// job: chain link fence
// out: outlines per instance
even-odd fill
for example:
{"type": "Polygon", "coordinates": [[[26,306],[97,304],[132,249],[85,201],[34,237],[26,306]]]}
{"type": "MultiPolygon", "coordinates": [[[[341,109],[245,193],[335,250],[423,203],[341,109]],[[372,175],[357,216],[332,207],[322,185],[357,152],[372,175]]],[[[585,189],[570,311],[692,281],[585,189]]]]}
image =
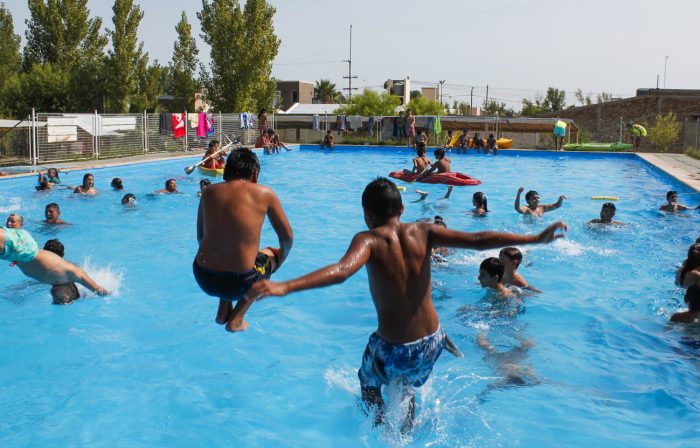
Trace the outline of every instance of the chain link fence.
{"type": "Polygon", "coordinates": [[[9,166],[31,163],[31,144],[30,142],[32,129],[30,120],[0,120],[0,166],[9,166]]]}

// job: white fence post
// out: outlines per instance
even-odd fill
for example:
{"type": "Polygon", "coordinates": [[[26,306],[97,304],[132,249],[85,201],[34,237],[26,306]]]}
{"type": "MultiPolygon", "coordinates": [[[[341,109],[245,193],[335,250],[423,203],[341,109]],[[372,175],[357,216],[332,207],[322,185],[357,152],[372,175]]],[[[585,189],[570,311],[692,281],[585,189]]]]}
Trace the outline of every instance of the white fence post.
{"type": "Polygon", "coordinates": [[[184,150],[187,151],[188,149],[188,135],[189,131],[188,118],[188,113],[185,109],[184,116],[185,135],[184,150]]]}
{"type": "Polygon", "coordinates": [[[219,112],[219,142],[222,142],[223,138],[222,139],[223,133],[223,121],[222,114],[223,113],[219,112]]]}
{"type": "Polygon", "coordinates": [[[93,156],[98,160],[100,155],[100,150],[99,146],[100,142],[99,140],[100,128],[100,122],[97,110],[95,110],[93,115],[94,125],[95,134],[93,138],[93,156]]]}
{"type": "Polygon", "coordinates": [[[36,132],[36,115],[35,110],[36,109],[32,108],[31,119],[31,126],[30,149],[30,158],[31,162],[35,167],[37,164],[38,154],[36,132]]]}

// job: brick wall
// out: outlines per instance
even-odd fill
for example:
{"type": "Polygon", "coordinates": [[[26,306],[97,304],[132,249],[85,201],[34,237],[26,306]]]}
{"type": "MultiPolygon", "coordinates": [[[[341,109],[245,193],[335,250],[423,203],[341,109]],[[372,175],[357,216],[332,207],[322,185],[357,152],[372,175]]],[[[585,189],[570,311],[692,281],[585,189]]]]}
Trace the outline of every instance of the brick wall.
{"type": "MultiPolygon", "coordinates": [[[[619,140],[621,124],[622,122],[622,142],[630,142],[630,134],[624,125],[627,121],[642,124],[649,131],[657,114],[665,114],[669,112],[674,112],[682,125],[678,140],[669,148],[670,152],[682,153],[689,146],[695,146],[696,142],[695,137],[700,116],[700,95],[683,95],[652,94],[581,107],[576,107],[555,113],[542,114],[538,117],[559,117],[573,119],[581,130],[580,141],[585,142],[615,142],[619,140]]],[[[654,151],[649,139],[643,139],[641,148],[645,151],[654,151]]]]}

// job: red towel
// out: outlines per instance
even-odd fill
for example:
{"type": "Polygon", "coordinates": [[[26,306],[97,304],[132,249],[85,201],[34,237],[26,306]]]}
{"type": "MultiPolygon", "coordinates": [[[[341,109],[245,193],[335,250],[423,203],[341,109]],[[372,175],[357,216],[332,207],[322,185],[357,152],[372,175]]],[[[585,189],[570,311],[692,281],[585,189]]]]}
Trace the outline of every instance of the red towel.
{"type": "Polygon", "coordinates": [[[186,133],[186,129],[185,114],[183,113],[173,113],[172,116],[173,132],[173,136],[175,139],[185,137],[186,133]]]}

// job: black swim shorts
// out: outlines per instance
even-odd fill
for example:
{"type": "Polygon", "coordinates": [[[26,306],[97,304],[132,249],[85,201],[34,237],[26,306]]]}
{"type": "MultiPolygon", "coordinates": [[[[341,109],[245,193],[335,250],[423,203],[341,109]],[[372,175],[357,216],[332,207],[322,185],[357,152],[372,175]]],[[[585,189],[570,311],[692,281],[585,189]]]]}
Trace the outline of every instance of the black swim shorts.
{"type": "Polygon", "coordinates": [[[208,295],[222,299],[236,301],[240,300],[255,282],[264,279],[269,279],[272,273],[272,263],[273,259],[260,251],[256,258],[254,268],[243,273],[228,272],[209,269],[201,267],[195,260],[193,263],[193,272],[195,279],[202,290],[208,295]]]}

